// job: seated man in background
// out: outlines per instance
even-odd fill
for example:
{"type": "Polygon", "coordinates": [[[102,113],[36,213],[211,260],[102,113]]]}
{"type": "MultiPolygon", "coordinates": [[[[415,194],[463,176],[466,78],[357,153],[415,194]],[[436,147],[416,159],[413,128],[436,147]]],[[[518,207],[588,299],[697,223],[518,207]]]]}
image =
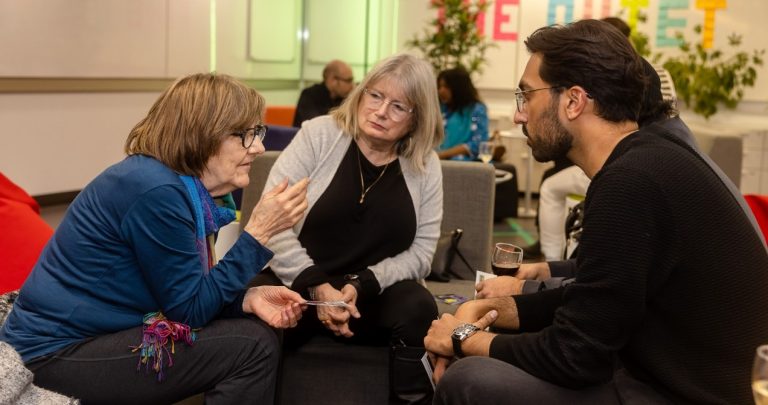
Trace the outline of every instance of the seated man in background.
{"type": "Polygon", "coordinates": [[[338,60],[333,60],[326,65],[323,71],[323,82],[311,86],[302,90],[297,105],[292,126],[296,127],[300,127],[302,122],[318,116],[328,114],[329,110],[339,106],[344,99],[350,92],[354,86],[354,79],[352,70],[349,65],[342,61],[338,60]]]}
{"type": "Polygon", "coordinates": [[[722,180],[692,148],[664,137],[664,129],[653,125],[638,130],[637,118],[644,89],[643,62],[620,32],[601,21],[586,20],[567,25],[540,28],[524,42],[532,55],[520,80],[515,121],[521,123],[537,160],[546,161],[566,155],[592,179],[585,206],[584,227],[577,256],[575,280],[566,287],[526,295],[475,300],[461,305],[455,316],[445,315],[433,324],[424,342],[428,350],[442,358],[476,356],[458,361],[446,371],[437,368],[436,404],[474,403],[481,397],[494,404],[514,398],[521,403],[554,403],[567,401],[609,403],[751,402],[750,371],[755,349],[768,335],[768,313],[762,309],[768,289],[768,254],[746,215],[722,180]],[[479,330],[495,320],[494,326],[528,333],[500,334],[479,330]]]}

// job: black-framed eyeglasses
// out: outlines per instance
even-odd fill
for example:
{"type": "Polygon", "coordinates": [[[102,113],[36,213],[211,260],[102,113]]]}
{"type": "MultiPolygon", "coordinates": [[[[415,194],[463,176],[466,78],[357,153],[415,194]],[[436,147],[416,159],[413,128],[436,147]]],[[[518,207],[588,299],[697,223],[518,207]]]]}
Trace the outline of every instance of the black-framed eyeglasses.
{"type": "Polygon", "coordinates": [[[398,122],[405,120],[409,114],[413,112],[413,108],[399,101],[388,100],[382,93],[372,89],[364,88],[363,91],[364,93],[366,106],[372,109],[378,109],[385,104],[389,105],[391,108],[387,109],[389,116],[393,121],[398,122]]]}
{"type": "Polygon", "coordinates": [[[244,129],[246,130],[233,132],[232,135],[240,137],[242,142],[242,146],[246,149],[250,148],[253,144],[257,137],[263,143],[268,127],[265,125],[256,125],[255,127],[244,129]]]}
{"type": "Polygon", "coordinates": [[[558,88],[562,86],[554,86],[550,87],[547,87],[534,89],[524,90],[517,88],[514,89],[514,92],[516,99],[517,112],[524,113],[525,109],[526,100],[524,95],[527,93],[534,92],[541,90],[546,90],[558,88]]]}

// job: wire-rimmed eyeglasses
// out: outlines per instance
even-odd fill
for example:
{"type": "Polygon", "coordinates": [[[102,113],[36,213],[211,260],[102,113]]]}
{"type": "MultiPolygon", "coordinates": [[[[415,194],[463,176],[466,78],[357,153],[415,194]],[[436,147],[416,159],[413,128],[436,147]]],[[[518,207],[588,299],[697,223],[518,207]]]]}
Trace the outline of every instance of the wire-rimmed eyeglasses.
{"type": "Polygon", "coordinates": [[[364,95],[364,99],[367,107],[374,109],[379,109],[384,104],[388,104],[391,108],[387,109],[389,116],[393,121],[398,122],[405,120],[414,109],[399,101],[388,100],[383,94],[375,90],[365,88],[363,89],[364,95]]]}
{"type": "Polygon", "coordinates": [[[525,112],[525,103],[526,105],[525,93],[535,92],[541,90],[545,90],[557,88],[562,86],[553,86],[549,87],[539,88],[535,89],[523,90],[519,88],[514,89],[514,92],[516,100],[517,111],[521,113],[525,112]]]}
{"type": "Polygon", "coordinates": [[[254,142],[257,137],[263,143],[268,127],[265,125],[257,125],[254,127],[245,129],[245,130],[233,132],[231,135],[240,137],[242,142],[242,146],[246,149],[250,148],[254,142]]]}

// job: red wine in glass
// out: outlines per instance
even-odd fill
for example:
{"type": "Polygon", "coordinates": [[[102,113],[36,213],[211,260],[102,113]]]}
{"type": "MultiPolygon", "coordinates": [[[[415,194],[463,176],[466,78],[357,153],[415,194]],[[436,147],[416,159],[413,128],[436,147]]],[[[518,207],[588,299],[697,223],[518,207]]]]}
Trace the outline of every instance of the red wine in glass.
{"type": "Polygon", "coordinates": [[[519,268],[520,264],[518,263],[500,263],[498,264],[492,264],[493,273],[499,276],[511,276],[516,274],[519,268]]]}
{"type": "Polygon", "coordinates": [[[518,270],[522,261],[523,255],[523,250],[518,246],[506,243],[497,243],[494,248],[492,259],[492,269],[493,273],[499,276],[505,276],[514,275],[518,270]]]}

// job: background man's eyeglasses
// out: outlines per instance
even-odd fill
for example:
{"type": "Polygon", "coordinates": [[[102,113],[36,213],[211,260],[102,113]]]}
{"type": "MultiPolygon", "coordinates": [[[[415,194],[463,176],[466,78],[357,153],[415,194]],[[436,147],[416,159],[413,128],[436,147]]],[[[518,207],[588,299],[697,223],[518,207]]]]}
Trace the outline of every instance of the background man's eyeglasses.
{"type": "Polygon", "coordinates": [[[348,84],[352,84],[354,81],[354,77],[346,78],[345,78],[338,76],[334,76],[334,78],[340,81],[344,82],[348,84]]]}
{"type": "Polygon", "coordinates": [[[398,122],[402,121],[407,118],[409,114],[413,111],[413,108],[397,101],[388,100],[383,94],[375,90],[366,88],[363,89],[365,102],[367,107],[373,109],[379,109],[384,104],[388,104],[391,108],[387,109],[389,116],[393,121],[398,122]]]}
{"type": "Polygon", "coordinates": [[[248,128],[242,131],[233,132],[232,135],[240,137],[242,142],[242,146],[246,149],[250,148],[254,142],[257,137],[263,143],[268,127],[265,125],[258,125],[252,128],[248,128]]]}

